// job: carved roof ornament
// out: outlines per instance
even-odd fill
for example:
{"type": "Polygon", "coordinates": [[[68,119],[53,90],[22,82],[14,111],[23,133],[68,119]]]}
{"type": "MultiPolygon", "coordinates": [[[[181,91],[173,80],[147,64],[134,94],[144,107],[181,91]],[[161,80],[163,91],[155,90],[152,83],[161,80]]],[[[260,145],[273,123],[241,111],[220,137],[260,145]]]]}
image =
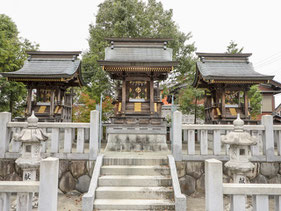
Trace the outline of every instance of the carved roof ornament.
{"type": "Polygon", "coordinates": [[[27,128],[24,128],[19,134],[15,134],[14,136],[14,140],[18,142],[32,143],[37,142],[46,141],[48,138],[48,136],[43,132],[41,128],[38,128],[38,118],[34,115],[34,111],[32,111],[32,115],[31,116],[27,118],[27,128]]]}
{"type": "Polygon", "coordinates": [[[222,143],[232,145],[236,145],[247,146],[254,145],[257,143],[256,138],[253,137],[248,133],[244,131],[244,122],[241,118],[240,120],[240,115],[238,112],[237,119],[233,121],[234,127],[234,131],[231,132],[224,136],[222,136],[222,143]]]}

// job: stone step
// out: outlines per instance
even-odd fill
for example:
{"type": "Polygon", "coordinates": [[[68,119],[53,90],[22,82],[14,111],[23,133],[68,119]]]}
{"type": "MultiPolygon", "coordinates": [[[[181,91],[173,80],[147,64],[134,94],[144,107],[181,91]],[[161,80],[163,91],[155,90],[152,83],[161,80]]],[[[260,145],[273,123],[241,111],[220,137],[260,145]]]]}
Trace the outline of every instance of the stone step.
{"type": "Polygon", "coordinates": [[[174,210],[175,208],[174,202],[170,200],[165,199],[157,200],[128,200],[122,199],[124,200],[118,199],[114,199],[116,200],[110,199],[96,199],[94,202],[94,209],[101,210],[174,210]]]}
{"type": "Polygon", "coordinates": [[[137,166],[117,165],[112,165],[110,166],[102,166],[101,171],[101,176],[104,175],[141,175],[139,176],[146,175],[170,175],[170,170],[168,166],[137,166]]]}
{"type": "Polygon", "coordinates": [[[173,191],[172,187],[98,187],[96,190],[96,199],[173,199],[173,191]]]}
{"type": "Polygon", "coordinates": [[[129,157],[108,157],[104,157],[103,164],[104,165],[168,165],[168,160],[166,156],[165,157],[161,156],[162,157],[155,157],[151,158],[151,157],[146,158],[142,157],[137,158],[129,157]]]}
{"type": "Polygon", "coordinates": [[[102,187],[103,186],[131,186],[148,187],[165,186],[165,187],[173,185],[172,184],[170,176],[137,176],[133,175],[129,176],[123,175],[125,176],[102,176],[100,177],[98,182],[98,186],[102,187]]]}

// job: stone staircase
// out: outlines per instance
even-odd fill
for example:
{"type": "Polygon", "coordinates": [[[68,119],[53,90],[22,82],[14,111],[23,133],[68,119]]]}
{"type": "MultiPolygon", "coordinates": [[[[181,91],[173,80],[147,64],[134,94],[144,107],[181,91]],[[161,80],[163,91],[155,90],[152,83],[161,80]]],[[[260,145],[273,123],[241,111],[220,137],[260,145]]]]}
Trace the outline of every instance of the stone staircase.
{"type": "Polygon", "coordinates": [[[99,179],[94,202],[94,210],[175,210],[174,195],[168,162],[168,158],[166,156],[152,157],[119,157],[105,156],[99,179]]]}

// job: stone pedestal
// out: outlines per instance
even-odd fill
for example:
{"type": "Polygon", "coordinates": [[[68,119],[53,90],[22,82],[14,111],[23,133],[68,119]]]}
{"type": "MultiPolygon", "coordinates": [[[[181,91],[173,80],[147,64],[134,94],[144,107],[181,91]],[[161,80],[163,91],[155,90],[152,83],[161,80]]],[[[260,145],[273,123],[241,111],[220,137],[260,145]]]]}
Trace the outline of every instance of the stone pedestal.
{"type": "Polygon", "coordinates": [[[112,124],[107,127],[107,138],[108,142],[105,151],[128,152],[138,152],[140,151],[145,152],[149,152],[168,151],[168,147],[166,143],[166,136],[167,132],[166,129],[166,125],[146,125],[140,126],[142,125],[116,124],[112,124]]]}

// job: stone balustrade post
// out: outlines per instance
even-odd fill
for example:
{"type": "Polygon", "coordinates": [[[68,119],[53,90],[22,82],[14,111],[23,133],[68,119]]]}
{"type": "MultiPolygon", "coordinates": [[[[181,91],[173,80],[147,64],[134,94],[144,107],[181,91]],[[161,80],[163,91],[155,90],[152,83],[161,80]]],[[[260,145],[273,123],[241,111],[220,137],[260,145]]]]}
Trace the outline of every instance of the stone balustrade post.
{"type": "Polygon", "coordinates": [[[59,159],[50,157],[49,158],[42,160],[40,164],[40,176],[39,197],[39,205],[38,210],[43,211],[57,211],[58,190],[58,179],[59,163],[59,159]]]}
{"type": "Polygon", "coordinates": [[[4,158],[5,157],[5,153],[8,151],[9,147],[9,131],[7,125],[11,120],[11,113],[7,112],[0,112],[0,158],[4,158]]]}
{"type": "Polygon", "coordinates": [[[274,141],[273,124],[273,117],[270,115],[264,115],[263,114],[261,122],[263,126],[264,124],[265,129],[264,134],[264,140],[263,144],[264,144],[263,148],[264,154],[266,157],[267,161],[273,161],[274,157],[274,141]]]}
{"type": "Polygon", "coordinates": [[[182,113],[179,111],[175,111],[173,114],[173,137],[172,141],[173,139],[172,145],[173,143],[172,152],[172,153],[174,157],[175,161],[181,161],[182,159],[182,113]]]}
{"type": "Polygon", "coordinates": [[[99,150],[99,111],[95,110],[92,110],[90,116],[90,133],[89,150],[89,159],[91,160],[95,160],[97,157],[99,150]]]}
{"type": "Polygon", "coordinates": [[[223,211],[223,179],[222,177],[223,173],[222,166],[222,162],[215,159],[209,159],[205,161],[205,196],[206,206],[205,204],[206,209],[204,210],[213,211],[223,211]]]}

